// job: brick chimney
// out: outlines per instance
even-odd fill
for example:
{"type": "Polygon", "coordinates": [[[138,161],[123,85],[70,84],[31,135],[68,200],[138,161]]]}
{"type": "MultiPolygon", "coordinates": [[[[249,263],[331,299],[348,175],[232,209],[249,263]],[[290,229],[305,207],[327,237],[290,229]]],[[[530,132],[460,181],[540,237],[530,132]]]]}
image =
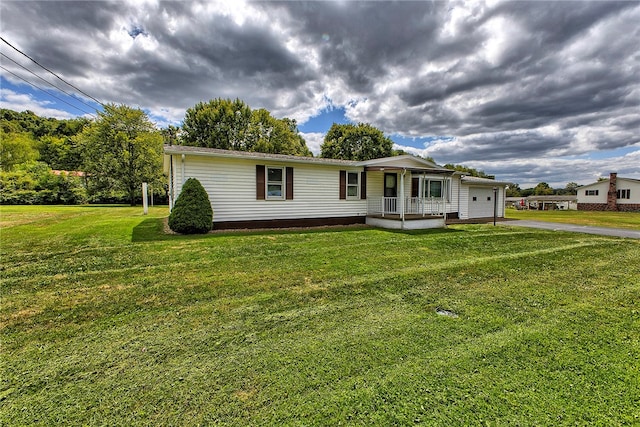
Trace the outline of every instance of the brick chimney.
{"type": "Polygon", "coordinates": [[[617,211],[617,183],[616,185],[617,177],[617,173],[610,173],[609,184],[609,188],[607,196],[607,211],[617,211]]]}

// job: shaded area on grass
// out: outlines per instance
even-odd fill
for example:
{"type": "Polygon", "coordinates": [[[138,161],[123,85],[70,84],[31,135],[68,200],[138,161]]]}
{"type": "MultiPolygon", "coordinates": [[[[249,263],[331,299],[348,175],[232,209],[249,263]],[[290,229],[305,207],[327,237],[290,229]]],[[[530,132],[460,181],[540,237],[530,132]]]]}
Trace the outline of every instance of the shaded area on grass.
{"type": "MultiPolygon", "coordinates": [[[[205,235],[197,234],[189,235],[167,232],[166,218],[149,218],[142,221],[133,228],[131,236],[131,242],[144,242],[169,240],[179,238],[189,238],[200,239],[206,236],[249,236],[326,233],[337,233],[346,231],[367,230],[376,229],[365,225],[356,225],[342,226],[338,225],[328,226],[283,228],[263,229],[240,229],[218,230],[212,231],[205,235]]],[[[444,233],[459,232],[454,228],[440,228],[438,229],[410,230],[383,230],[390,233],[395,233],[414,236],[444,233]]]]}
{"type": "Polygon", "coordinates": [[[131,236],[131,242],[142,242],[166,240],[172,236],[164,232],[166,218],[149,218],[142,221],[133,228],[131,236]]]}

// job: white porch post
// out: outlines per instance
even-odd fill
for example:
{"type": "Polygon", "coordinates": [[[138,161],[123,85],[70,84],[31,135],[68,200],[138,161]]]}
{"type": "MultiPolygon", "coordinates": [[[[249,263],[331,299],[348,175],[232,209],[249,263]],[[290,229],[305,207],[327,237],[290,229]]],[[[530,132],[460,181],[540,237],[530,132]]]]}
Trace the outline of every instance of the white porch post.
{"type": "Polygon", "coordinates": [[[402,227],[404,230],[405,212],[405,200],[404,183],[406,171],[404,168],[401,174],[399,201],[400,205],[401,220],[402,222],[402,227]]]}
{"type": "Polygon", "coordinates": [[[449,182],[448,178],[445,177],[443,180],[442,198],[441,197],[443,204],[442,208],[443,210],[442,212],[445,223],[446,223],[447,209],[447,200],[449,189],[449,182]]]}

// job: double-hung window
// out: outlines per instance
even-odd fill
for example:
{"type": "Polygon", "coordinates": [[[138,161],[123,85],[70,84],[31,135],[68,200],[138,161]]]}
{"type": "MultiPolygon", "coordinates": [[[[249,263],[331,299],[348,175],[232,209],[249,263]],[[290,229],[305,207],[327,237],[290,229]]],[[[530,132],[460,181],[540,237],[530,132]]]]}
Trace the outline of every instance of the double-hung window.
{"type": "Polygon", "coordinates": [[[585,195],[588,196],[598,196],[599,192],[599,190],[585,190],[585,195]]]}
{"type": "Polygon", "coordinates": [[[442,197],[442,185],[443,185],[442,181],[438,180],[430,180],[429,183],[429,197],[440,198],[442,197]]]}
{"type": "Polygon", "coordinates": [[[359,187],[360,189],[359,180],[359,172],[347,172],[347,180],[346,185],[347,195],[346,193],[348,199],[355,199],[359,198],[359,187]]]}
{"type": "Polygon", "coordinates": [[[267,178],[266,182],[267,190],[267,199],[284,199],[284,167],[267,167],[267,178]]]}
{"type": "Polygon", "coordinates": [[[617,199],[630,199],[630,189],[620,189],[622,190],[617,190],[617,199]]]}
{"type": "Polygon", "coordinates": [[[423,186],[423,193],[425,198],[443,198],[443,180],[435,180],[425,179],[423,186]]]}

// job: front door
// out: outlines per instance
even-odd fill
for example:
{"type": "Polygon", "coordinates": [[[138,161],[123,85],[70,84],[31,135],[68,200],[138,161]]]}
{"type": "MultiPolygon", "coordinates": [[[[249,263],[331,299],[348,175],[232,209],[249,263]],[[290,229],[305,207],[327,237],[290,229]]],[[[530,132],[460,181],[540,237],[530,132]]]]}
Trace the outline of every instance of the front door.
{"type": "Polygon", "coordinates": [[[397,197],[397,173],[385,173],[384,178],[384,197],[397,197]]]}

